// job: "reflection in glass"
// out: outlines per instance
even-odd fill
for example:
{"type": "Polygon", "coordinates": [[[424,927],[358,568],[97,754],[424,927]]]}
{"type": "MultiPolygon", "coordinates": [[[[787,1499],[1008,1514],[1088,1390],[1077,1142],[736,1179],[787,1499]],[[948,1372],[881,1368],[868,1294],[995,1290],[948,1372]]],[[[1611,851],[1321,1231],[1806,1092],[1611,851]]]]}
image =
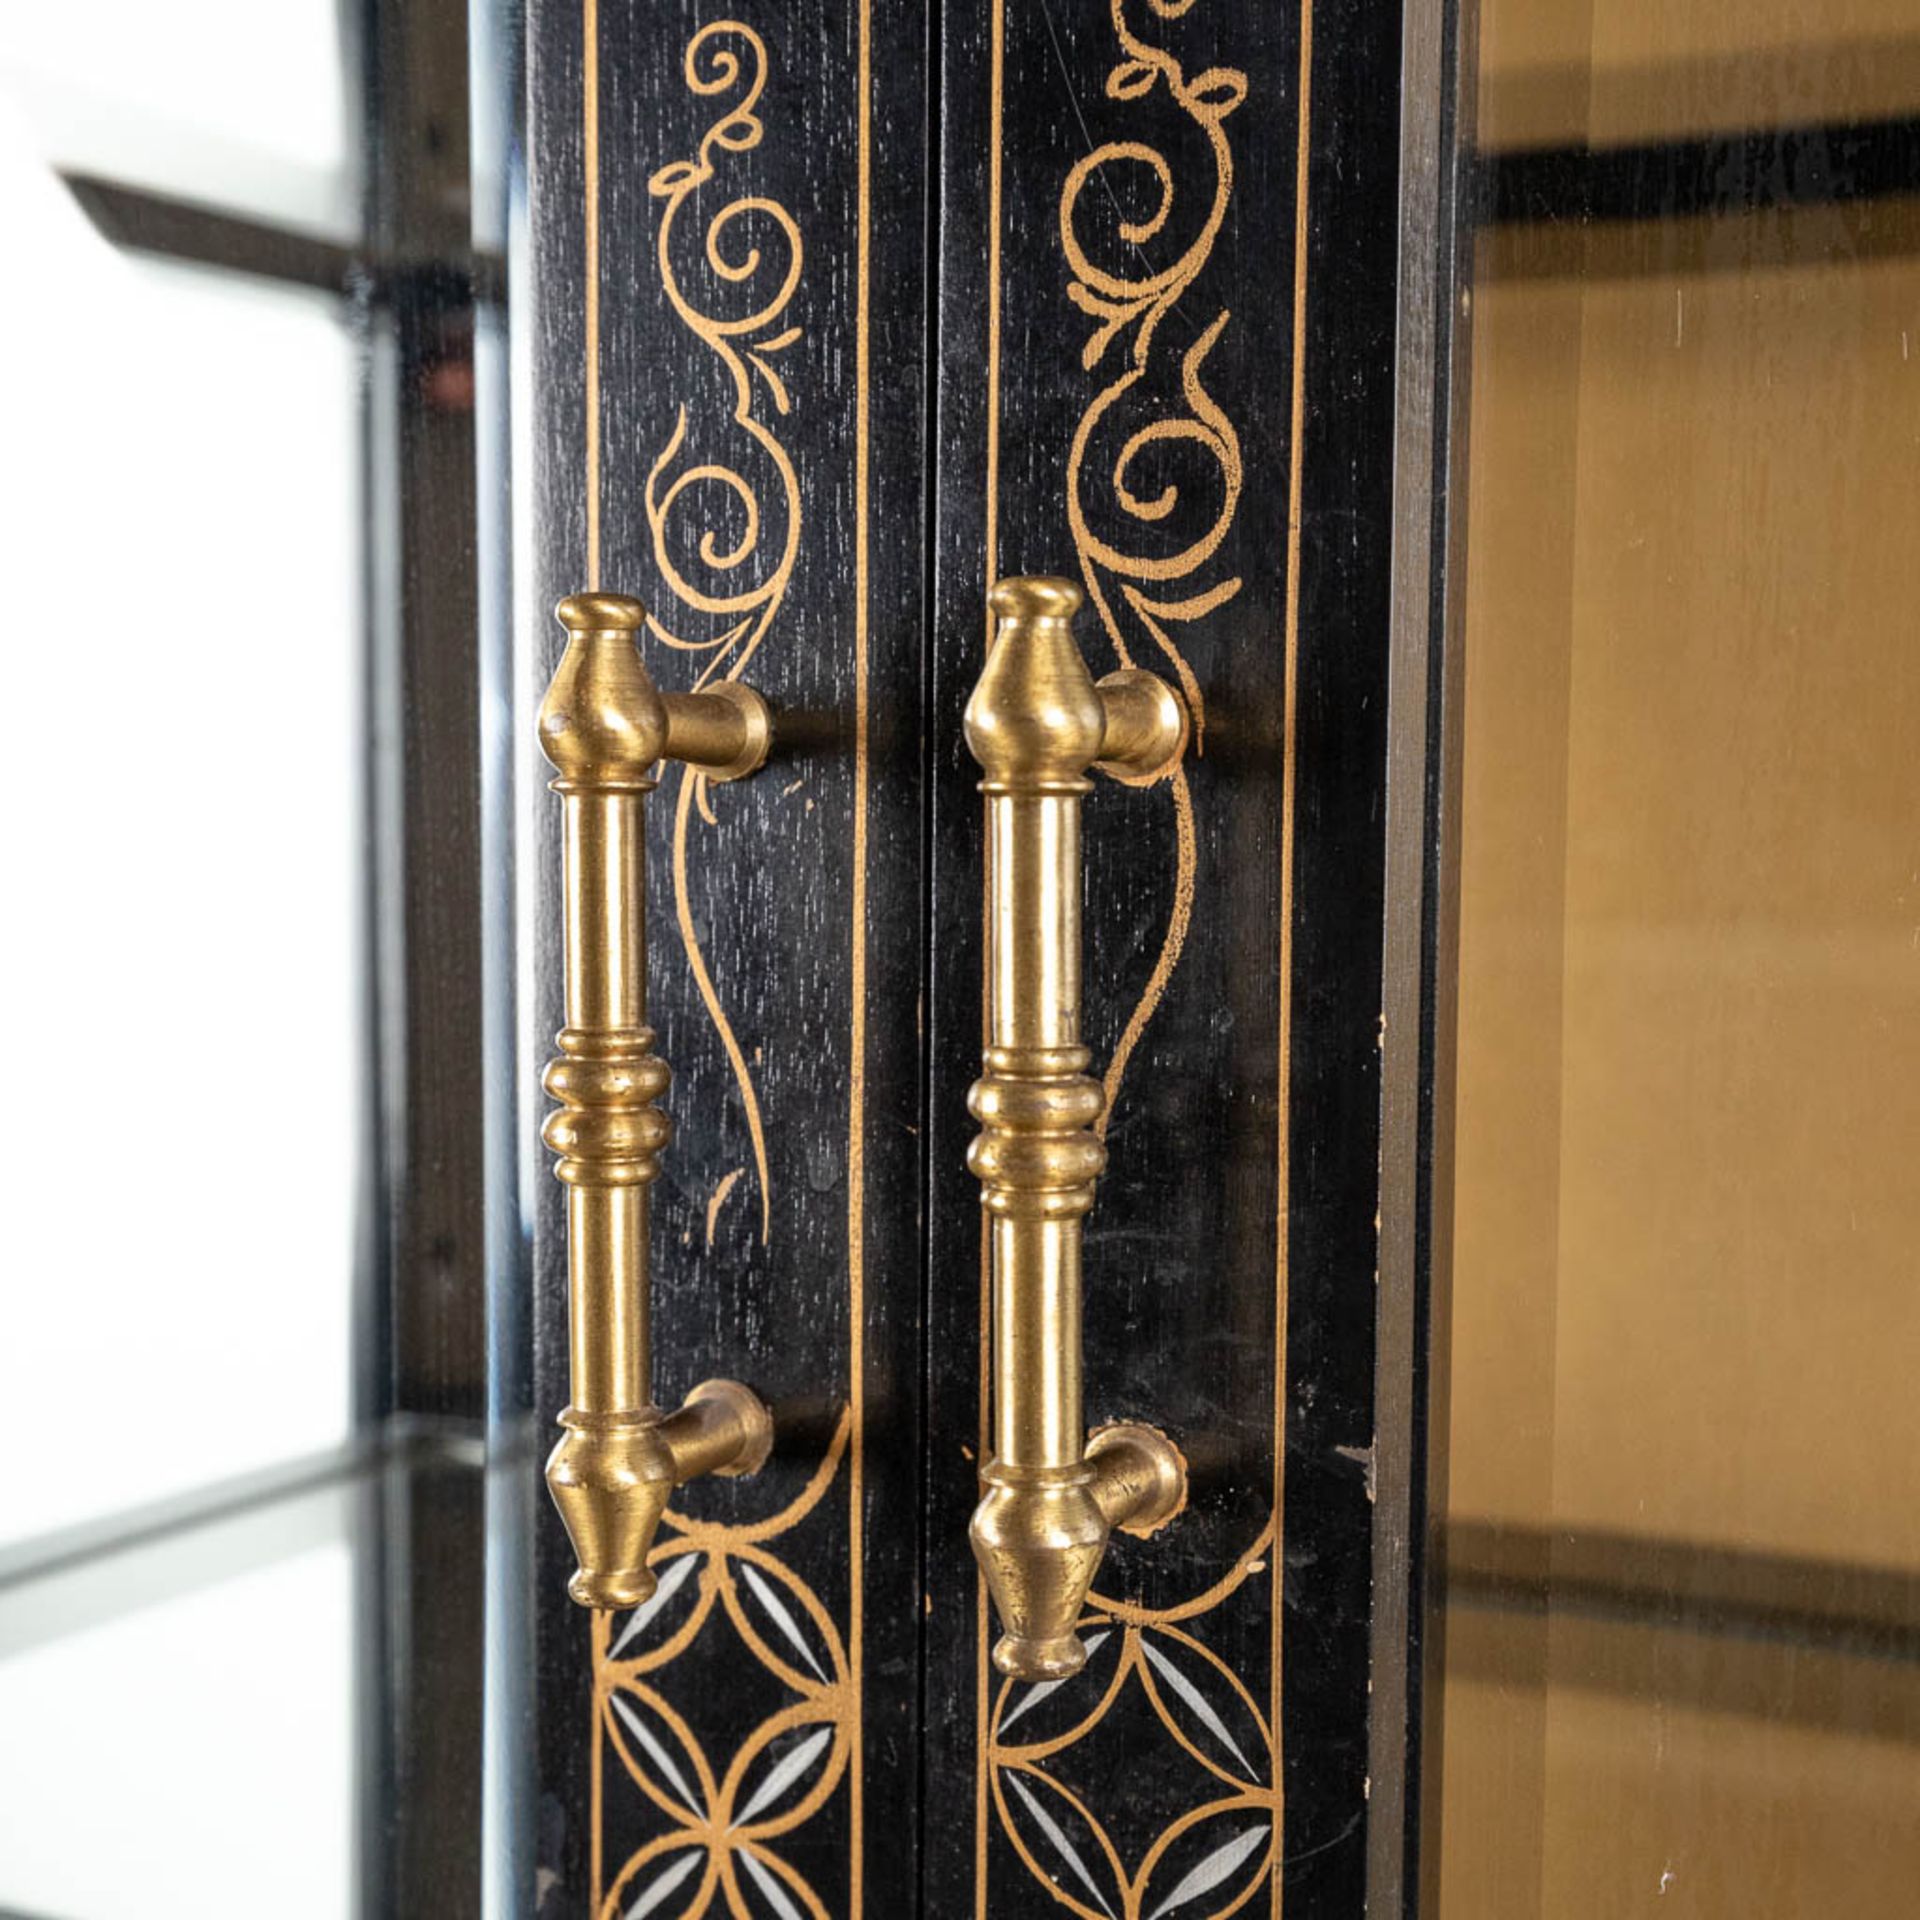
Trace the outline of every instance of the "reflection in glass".
{"type": "Polygon", "coordinates": [[[359,1120],[360,649],[354,348],[336,305],[240,279],[145,263],[114,251],[0,119],[0,224],[25,271],[0,309],[0,363],[7,427],[0,453],[13,723],[0,762],[0,899],[9,930],[0,1050],[11,1095],[0,1121],[0,1198],[8,1223],[7,1325],[0,1341],[0,1458],[59,1461],[59,1470],[0,1474],[0,1546],[330,1444],[347,1434],[359,1120]]]}
{"type": "MultiPolygon", "coordinates": [[[[212,206],[234,208],[346,237],[355,226],[357,182],[343,55],[344,12],[330,0],[168,0],[89,0],[87,6],[12,7],[0,47],[0,112],[16,123],[32,150],[62,170],[102,176],[212,206]]],[[[10,235],[16,262],[31,258],[10,235]]]]}
{"type": "Polygon", "coordinates": [[[1920,41],[1795,44],[1750,9],[1600,6],[1484,18],[1482,146],[1542,191],[1481,234],[1476,270],[1467,624],[1441,1912],[1458,1920],[1648,1914],[1723,1918],[1907,1913],[1920,1872],[1920,1255],[1920,654],[1915,650],[1920,202],[1829,164],[1848,125],[1920,110],[1920,41]],[[1775,167],[1729,185],[1700,139],[1727,131],[1729,100],[1791,134],[1775,167]]]}
{"type": "Polygon", "coordinates": [[[345,1498],[337,1493],[304,1517],[315,1542],[287,1558],[120,1615],[79,1633],[17,1647],[7,1644],[8,1607],[0,1608],[0,1805],[6,1809],[0,1859],[0,1907],[13,1913],[56,1916],[138,1914],[145,1920],[202,1920],[208,1915],[271,1913],[279,1920],[339,1920],[353,1911],[354,1660],[351,1556],[342,1526],[345,1498]]]}

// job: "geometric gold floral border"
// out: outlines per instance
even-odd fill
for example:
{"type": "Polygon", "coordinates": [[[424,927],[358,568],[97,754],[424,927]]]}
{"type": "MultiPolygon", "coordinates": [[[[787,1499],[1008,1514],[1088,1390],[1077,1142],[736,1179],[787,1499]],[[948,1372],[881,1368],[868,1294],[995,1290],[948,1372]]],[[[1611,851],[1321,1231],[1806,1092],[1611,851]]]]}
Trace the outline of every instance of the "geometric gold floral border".
{"type": "Polygon", "coordinates": [[[844,1415],[827,1457],[795,1502],[764,1521],[727,1525],[670,1517],[676,1536],[655,1551],[659,1585],[652,1599],[623,1620],[597,1615],[594,1668],[596,1841],[603,1828],[601,1771],[612,1754],[624,1781],[655,1808],[663,1828],[615,1866],[595,1909],[602,1920],[656,1912],[693,1920],[715,1909],[740,1917],[761,1914],[831,1920],[831,1908],[779,1845],[832,1799],[854,1751],[859,1704],[844,1637],[813,1589],[776,1548],[811,1516],[840,1472],[849,1434],[844,1415]],[[723,1766],[710,1757],[711,1731],[704,1737],[661,1684],[665,1671],[700,1640],[731,1630],[724,1658],[750,1657],[779,1682],[787,1702],[747,1731],[723,1766]]]}
{"type": "MultiPolygon", "coordinates": [[[[1000,1686],[992,1714],[988,1756],[996,1817],[1033,1879],[1082,1920],[1221,1920],[1243,1907],[1267,1880],[1281,1829],[1276,1749],[1270,1715],[1195,1628],[1250,1584],[1275,1595],[1270,1525],[1218,1586],[1179,1607],[1153,1610],[1094,1600],[1079,1631],[1089,1664],[1069,1681],[1000,1686]],[[1132,1693],[1183,1760],[1192,1803],[1144,1833],[1132,1804],[1095,1808],[1064,1779],[1076,1750],[1093,1741],[1132,1693]]],[[[1137,1771],[1141,1736],[1137,1723],[1125,1750],[1137,1771]]]]}

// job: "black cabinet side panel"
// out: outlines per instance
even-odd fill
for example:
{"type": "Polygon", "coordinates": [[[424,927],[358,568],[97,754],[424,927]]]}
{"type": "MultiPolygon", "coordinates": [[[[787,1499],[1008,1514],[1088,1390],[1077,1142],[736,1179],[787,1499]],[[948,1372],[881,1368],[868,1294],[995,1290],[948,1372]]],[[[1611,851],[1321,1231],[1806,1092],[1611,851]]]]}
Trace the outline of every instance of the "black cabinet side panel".
{"type": "Polygon", "coordinates": [[[1287,1534],[1289,1618],[1311,1623],[1293,1634],[1282,1699],[1287,1728],[1288,1912],[1294,1916],[1365,1912],[1370,1636],[1374,1581],[1371,1499],[1374,1479],[1383,899],[1399,211],[1401,8],[1348,0],[1316,0],[1307,223],[1307,367],[1302,451],[1299,705],[1296,724],[1295,999],[1291,1136],[1287,1534]]]}

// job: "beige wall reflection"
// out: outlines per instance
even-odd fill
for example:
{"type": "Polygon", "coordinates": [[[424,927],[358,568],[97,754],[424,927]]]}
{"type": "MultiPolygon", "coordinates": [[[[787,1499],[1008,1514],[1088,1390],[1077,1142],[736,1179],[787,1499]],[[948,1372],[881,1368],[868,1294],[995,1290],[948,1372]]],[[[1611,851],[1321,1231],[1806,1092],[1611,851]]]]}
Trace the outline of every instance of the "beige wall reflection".
{"type": "MultiPolygon", "coordinates": [[[[1884,201],[1650,226],[1498,229],[1483,240],[1475,299],[1460,1020],[1442,1911],[1452,1920],[1905,1915],[1920,1902],[1920,849],[1920,202],[1884,201]]],[[[1739,50],[1730,8],[1666,8],[1686,31],[1605,4],[1559,27],[1619,63],[1739,50]]],[[[1488,19],[1488,105],[1500,111],[1501,22],[1488,19]]],[[[1757,45],[1783,35],[1745,10],[1757,45]]]]}

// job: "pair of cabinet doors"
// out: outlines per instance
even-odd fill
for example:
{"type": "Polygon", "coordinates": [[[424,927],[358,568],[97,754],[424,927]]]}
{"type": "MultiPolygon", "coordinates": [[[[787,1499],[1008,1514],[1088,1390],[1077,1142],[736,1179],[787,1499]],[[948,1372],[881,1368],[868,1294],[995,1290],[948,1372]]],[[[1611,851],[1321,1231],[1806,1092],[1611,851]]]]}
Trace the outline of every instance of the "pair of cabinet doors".
{"type": "MultiPolygon", "coordinates": [[[[539,1911],[617,1915],[1125,1917],[1386,1912],[1407,1872],[1413,1424],[1419,1377],[1382,1239],[1391,682],[1407,518],[1409,432],[1431,462],[1434,357],[1407,371],[1407,231],[1444,199],[1444,167],[1403,179],[1404,119],[1442,124],[1440,28],[1417,73],[1400,11],[1346,0],[954,0],[788,0],[727,10],[652,0],[538,0],[529,22],[527,400],[534,444],[530,606],[590,587],[645,601],[644,659],[667,691],[747,677],[778,709],[775,760],[749,781],[718,787],[670,765],[647,808],[650,999],[676,1132],[652,1196],[654,1377],[664,1403],[713,1374],[746,1379],[773,1405],[779,1440],[761,1473],[684,1488],[660,1537],[657,1594],[638,1611],[590,1614],[567,1601],[568,1540],[543,1501],[534,1526],[539,1911]],[[1145,785],[1099,779],[1085,810],[1085,1036],[1108,1094],[1107,1168],[1087,1231],[1084,1341],[1087,1420],[1147,1419],[1176,1436],[1193,1470],[1189,1508],[1153,1541],[1114,1540],[1082,1623],[1086,1670],[1055,1686],[1003,1680],[967,1531],[988,1429],[986,1277],[966,1099],[982,1040],[982,817],[960,720],[987,647],[989,582],[1015,572],[1065,575],[1086,594],[1076,633],[1093,672],[1151,666],[1182,692],[1192,731],[1177,769],[1145,785]]],[[[557,812],[531,743],[521,854],[542,933],[528,1019],[542,1046],[560,1021],[557,812]]],[[[534,1399],[544,1422],[568,1397],[562,1190],[542,1174],[535,1247],[534,1399]]],[[[528,616],[520,703],[530,713],[565,636],[528,616]]],[[[1400,619],[1418,668],[1428,599],[1400,619]]]]}

